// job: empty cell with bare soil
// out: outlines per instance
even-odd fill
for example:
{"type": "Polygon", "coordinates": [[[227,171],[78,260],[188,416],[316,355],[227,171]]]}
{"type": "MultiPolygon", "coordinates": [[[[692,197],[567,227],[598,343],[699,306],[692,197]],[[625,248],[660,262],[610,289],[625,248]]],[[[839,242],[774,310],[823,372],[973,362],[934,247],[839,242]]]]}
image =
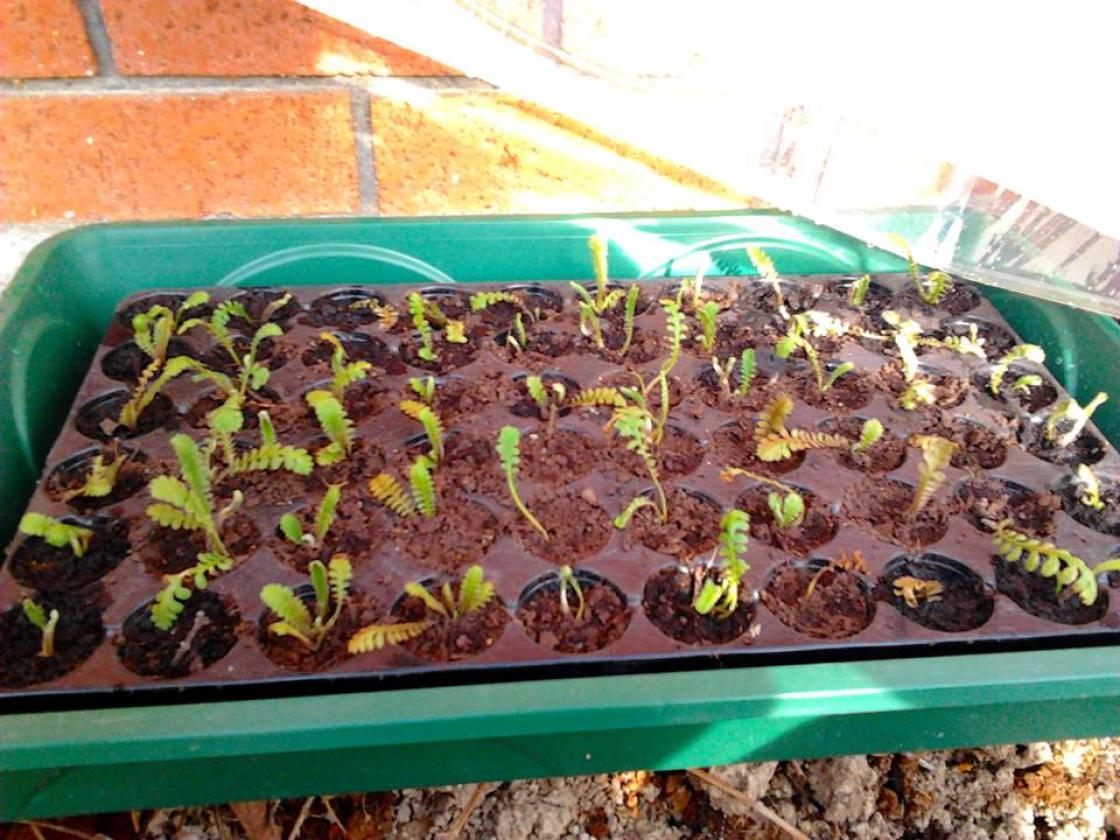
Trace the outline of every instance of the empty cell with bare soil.
{"type": "Polygon", "coordinates": [[[230,602],[210,591],[195,591],[183,604],[183,610],[169,630],[162,630],[153,623],[150,601],[131,613],[123,624],[117,652],[123,665],[137,675],[171,678],[180,677],[206,669],[226,656],[237,642],[237,631],[240,620],[236,610],[230,602]]]}
{"type": "Polygon", "coordinates": [[[668,566],[657,570],[647,581],[643,589],[642,604],[646,616],[663,634],[676,641],[692,645],[718,645],[734,642],[747,632],[756,614],[756,603],[747,590],[740,590],[736,608],[724,617],[711,612],[702,614],[693,607],[704,582],[704,569],[693,569],[677,566],[668,566]]]}
{"type": "Polygon", "coordinates": [[[526,587],[519,601],[516,617],[529,637],[546,648],[565,653],[589,653],[604,649],[622,637],[630,623],[631,611],[624,594],[613,583],[589,572],[576,570],[571,573],[578,590],[572,586],[571,579],[562,579],[558,573],[538,579],[526,587]]]}
{"type": "Polygon", "coordinates": [[[439,332],[432,341],[430,348],[425,347],[424,343],[418,336],[414,335],[403,340],[400,345],[399,352],[402,361],[409,366],[436,373],[451,371],[468,365],[478,356],[480,348],[479,341],[476,337],[467,335],[464,342],[454,342],[447,340],[445,333],[439,332]],[[427,349],[431,350],[431,358],[426,358],[423,352],[427,349]]]}
{"type": "Polygon", "coordinates": [[[803,555],[833,539],[838,529],[838,522],[828,509],[828,505],[814,492],[800,488],[793,488],[802,500],[803,510],[800,515],[783,524],[775,517],[775,506],[781,514],[781,501],[787,494],[769,485],[757,484],[742,493],[736,501],[736,507],[750,515],[750,532],[754,538],[793,554],[803,555]]]}
{"type": "Polygon", "coordinates": [[[302,322],[312,326],[348,330],[356,330],[361,327],[373,324],[377,319],[377,308],[387,303],[383,296],[367,288],[356,287],[331,291],[312,300],[302,318],[302,322]]]}
{"type": "Polygon", "coordinates": [[[514,363],[521,363],[535,369],[554,363],[555,359],[575,353],[577,349],[577,336],[569,331],[544,327],[537,327],[526,332],[524,336],[519,335],[512,331],[507,331],[496,334],[493,340],[503,357],[514,363]]]}
{"type": "Polygon", "coordinates": [[[957,488],[955,496],[957,508],[972,526],[987,533],[992,533],[1000,522],[1010,519],[1015,529],[1039,537],[1048,535],[1053,529],[1054,515],[1059,506],[1058,498],[1052,493],[1039,494],[1018,483],[994,476],[976,475],[963,480],[957,488]]]}
{"type": "MultiPolygon", "coordinates": [[[[655,505],[643,507],[634,514],[630,527],[636,538],[649,549],[687,560],[713,548],[719,533],[721,509],[716,501],[705,494],[694,490],[674,487],[666,490],[668,512],[663,522],[655,505]]],[[[657,496],[648,490],[645,494],[652,499],[657,496]]]]}
{"type": "Polygon", "coordinates": [[[444,496],[440,500],[436,515],[430,517],[419,513],[406,517],[398,517],[392,526],[393,539],[404,554],[418,562],[423,568],[431,570],[452,571],[460,569],[480,561],[502,534],[502,528],[496,517],[482,504],[462,496],[444,496]]]}
{"type": "Polygon", "coordinates": [[[599,552],[610,538],[612,531],[611,520],[602,508],[589,497],[589,491],[582,492],[570,491],[565,493],[543,492],[530,501],[531,510],[548,534],[547,538],[523,517],[519,516],[515,521],[513,532],[526,550],[556,565],[569,564],[599,552]]]}
{"type": "Polygon", "coordinates": [[[602,438],[572,429],[559,428],[551,434],[543,430],[524,436],[521,451],[522,458],[521,471],[527,479],[546,487],[559,487],[581,478],[602,466],[605,444],[602,438]]]}
{"type": "Polygon", "coordinates": [[[925,627],[942,632],[963,632],[976,629],[988,621],[994,609],[994,598],[991,589],[977,573],[961,562],[942,555],[930,553],[915,558],[899,557],[890,563],[882,574],[882,597],[907,618],[925,627]]]}
{"type": "Polygon", "coordinates": [[[802,634],[817,638],[848,638],[864,630],[874,618],[875,608],[868,586],[856,571],[826,560],[817,559],[809,561],[791,561],[776,568],[768,578],[761,594],[762,603],[784,624],[802,634]]]}
{"type": "MultiPolygon", "coordinates": [[[[456,489],[466,493],[499,496],[504,495],[506,484],[496,457],[493,439],[463,433],[450,435],[446,438],[444,455],[434,472],[437,485],[444,493],[456,489]]],[[[427,446],[419,447],[427,452],[427,446]]]]}
{"type": "Polygon", "coordinates": [[[916,511],[912,509],[916,488],[905,482],[880,477],[859,482],[845,492],[842,503],[842,514],[850,520],[866,527],[876,534],[900,546],[915,548],[933,544],[942,538],[948,530],[948,506],[945,501],[936,498],[916,511]]]}

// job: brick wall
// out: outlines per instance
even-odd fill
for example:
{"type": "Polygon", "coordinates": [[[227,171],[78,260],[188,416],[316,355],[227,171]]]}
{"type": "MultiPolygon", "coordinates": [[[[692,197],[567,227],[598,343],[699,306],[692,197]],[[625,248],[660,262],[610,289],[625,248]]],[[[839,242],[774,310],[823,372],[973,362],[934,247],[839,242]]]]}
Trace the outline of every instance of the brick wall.
{"type": "Polygon", "coordinates": [[[430,59],[344,25],[287,0],[0,0],[0,222],[71,222],[84,220],[286,215],[503,213],[702,209],[742,206],[747,199],[595,134],[588,129],[504,95],[430,59]]]}

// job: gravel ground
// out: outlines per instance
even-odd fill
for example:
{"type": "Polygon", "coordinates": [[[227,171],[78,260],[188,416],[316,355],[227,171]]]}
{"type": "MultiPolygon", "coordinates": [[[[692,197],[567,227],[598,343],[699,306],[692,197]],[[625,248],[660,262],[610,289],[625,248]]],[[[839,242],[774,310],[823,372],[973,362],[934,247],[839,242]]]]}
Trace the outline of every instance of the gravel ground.
{"type": "Polygon", "coordinates": [[[296,838],[370,840],[476,839],[481,840],[603,840],[674,840],[678,838],[815,838],[961,840],[1072,840],[1120,837],[1120,739],[1064,742],[919,753],[730,765],[709,771],[740,793],[736,797],[682,772],[640,772],[255,803],[207,808],[174,809],[52,821],[69,833],[59,833],[42,824],[0,826],[1,840],[35,840],[58,837],[169,838],[176,840],[292,840],[296,838]],[[758,814],[756,802],[796,828],[792,833],[758,814]]]}

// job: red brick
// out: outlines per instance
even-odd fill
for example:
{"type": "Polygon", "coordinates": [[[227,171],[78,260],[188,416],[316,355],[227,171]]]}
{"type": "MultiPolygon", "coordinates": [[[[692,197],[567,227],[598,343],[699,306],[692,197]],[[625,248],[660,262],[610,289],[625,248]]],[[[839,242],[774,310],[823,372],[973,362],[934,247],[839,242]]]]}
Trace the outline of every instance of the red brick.
{"type": "Polygon", "coordinates": [[[144,97],[132,94],[96,96],[0,97],[0,218],[10,221],[69,218],[132,219],[175,217],[288,215],[351,212],[359,206],[354,142],[347,95],[338,91],[284,94],[257,93],[144,97]]]}
{"type": "Polygon", "coordinates": [[[457,75],[453,70],[382,39],[375,38],[289,0],[101,0],[118,70],[127,75],[334,75],[367,74],[386,76],[457,75]]]}
{"type": "Polygon", "coordinates": [[[507,96],[483,93],[418,96],[414,101],[375,99],[372,108],[379,209],[384,214],[524,213],[737,208],[754,202],[747,197],[732,195],[693,173],[669,166],[659,167],[607,139],[583,135],[570,129],[561,118],[545,118],[541,111],[507,96]]]}
{"type": "Polygon", "coordinates": [[[74,0],[0,0],[0,77],[21,78],[89,76],[96,72],[96,63],[87,39],[82,19],[74,0]]]}

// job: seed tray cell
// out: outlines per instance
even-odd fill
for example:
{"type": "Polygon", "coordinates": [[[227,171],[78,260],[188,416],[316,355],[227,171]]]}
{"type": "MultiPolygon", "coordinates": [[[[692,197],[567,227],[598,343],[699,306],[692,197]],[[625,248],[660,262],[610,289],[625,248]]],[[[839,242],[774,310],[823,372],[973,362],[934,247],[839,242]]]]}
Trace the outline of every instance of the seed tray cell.
{"type": "MultiPolygon", "coordinates": [[[[147,360],[131,338],[130,317],[157,302],[179,302],[185,294],[167,289],[131,297],[120,306],[47,462],[28,509],[58,517],[85,517],[97,534],[81,562],[30,537],[14,540],[0,574],[0,631],[8,653],[0,674],[0,709],[255,696],[782,662],[834,661],[1115,642],[1118,620],[1106,580],[1094,605],[1056,595],[1054,583],[993,558],[989,522],[1009,515],[1020,529],[1068,549],[1091,564],[1116,554],[1120,530],[1112,513],[1116,486],[1104,477],[1104,512],[1082,505],[1072,479],[1075,464],[1089,462],[1102,477],[1116,474],[1117,454],[1092,425],[1064,452],[1047,446],[1040,425],[1064,392],[1042,367],[1015,365],[1004,383],[1030,371],[1043,379],[1028,391],[988,393],[986,361],[940,347],[921,348],[922,372],[937,388],[936,403],[906,412],[898,403],[906,385],[892,343],[850,336],[812,339],[825,363],[856,365],[823,397],[803,353],[780,360],[772,348],[785,329],[772,288],[749,278],[711,278],[703,290],[722,307],[714,350],[721,359],[756,347],[759,371],[744,398],[721,395],[708,353],[697,346],[698,322],[688,315],[689,339],[670,379],[670,421],[657,456],[671,511],[667,528],[645,508],[621,531],[610,522],[636,495],[654,490],[640,460],[605,429],[609,408],[564,408],[551,426],[526,394],[525,375],[564,385],[565,394],[652,379],[668,352],[661,297],[675,294],[676,283],[643,282],[632,344],[622,357],[622,318],[604,320],[605,351],[579,329],[574,292],[565,283],[212,290],[211,305],[236,295],[254,318],[287,290],[293,299],[274,316],[285,332],[261,345],[272,377],[246,408],[245,446],[256,442],[255,411],[267,409],[282,442],[315,450],[325,442],[303,395],[329,381],[330,331],[353,358],[371,362],[370,376],[346,392],[357,441],[350,459],[307,476],[265,472],[218,484],[219,506],[239,489],[247,500],[224,534],[239,563],[193,597],[170,635],[151,627],[146,608],[165,574],[181,570],[200,548],[187,533],[156,528],[144,514],[152,476],[177,473],[169,435],[206,436],[206,414],[221,402],[208,383],[175,378],[143,414],[136,433],[119,428],[116,417],[147,360]],[[265,583],[302,584],[308,561],[338,552],[352,558],[354,595],[330,642],[314,655],[269,635],[259,592],[265,583]],[[345,636],[365,623],[409,620],[417,605],[403,595],[405,583],[454,581],[475,562],[497,586],[497,601],[478,615],[403,645],[350,657],[345,636]],[[407,480],[409,463],[427,447],[420,425],[397,408],[415,396],[408,380],[430,375],[438,379],[434,406],[446,429],[444,458],[436,468],[438,515],[399,518],[372,500],[366,482],[382,470],[407,480]],[[681,564],[701,565],[714,549],[721,513],[736,506],[753,518],[740,606],[728,619],[700,619],[690,608],[693,580],[681,564]],[[864,457],[842,449],[815,449],[769,465],[754,457],[753,424],[767,400],[783,392],[796,401],[787,427],[856,437],[864,418],[879,418],[888,432],[864,457]],[[944,436],[959,444],[945,484],[914,520],[902,515],[912,495],[921,453],[906,441],[919,434],[944,436]],[[415,288],[466,325],[466,344],[437,341],[438,361],[422,359],[405,298],[415,288]],[[293,511],[308,523],[328,483],[344,484],[337,523],[317,551],[291,546],[276,530],[281,514],[293,511]],[[520,490],[552,536],[546,543],[512,506],[494,449],[498,429],[510,423],[522,430],[520,490]],[[63,491],[99,451],[131,455],[111,496],[65,501],[63,491]],[[800,528],[778,529],[768,508],[768,482],[720,475],[730,465],[801,490],[809,512],[800,528]],[[56,661],[34,658],[35,637],[17,605],[27,594],[62,612],[56,661]],[[559,566],[573,565],[589,601],[586,626],[556,626],[559,566]],[[520,340],[508,304],[471,312],[471,292],[514,289],[534,316],[520,340]],[[942,600],[908,605],[891,586],[902,574],[943,583],[942,600]],[[383,323],[359,301],[391,305],[402,314],[396,324],[383,323]]],[[[784,303],[793,310],[823,310],[872,334],[886,328],[880,313],[894,308],[935,338],[969,336],[974,325],[994,361],[1020,339],[978,289],[961,282],[941,306],[926,306],[899,275],[876,275],[864,307],[848,304],[849,277],[785,277],[784,303]]],[[[222,352],[197,329],[174,341],[172,349],[223,369],[222,352]]],[[[241,349],[252,325],[235,322],[241,349]]]]}

